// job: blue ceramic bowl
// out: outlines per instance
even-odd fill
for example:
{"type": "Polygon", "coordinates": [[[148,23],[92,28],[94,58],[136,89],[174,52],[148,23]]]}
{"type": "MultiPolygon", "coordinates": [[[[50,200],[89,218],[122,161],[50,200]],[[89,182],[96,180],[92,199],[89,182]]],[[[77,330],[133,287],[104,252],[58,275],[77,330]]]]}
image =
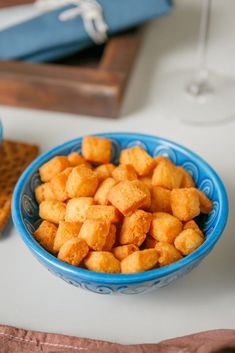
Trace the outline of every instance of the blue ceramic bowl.
{"type": "Polygon", "coordinates": [[[214,170],[203,160],[198,156],[189,150],[173,142],[158,137],[131,133],[108,133],[99,135],[112,139],[112,162],[116,163],[121,149],[130,147],[136,145],[140,145],[153,156],[161,154],[167,156],[176,164],[182,166],[192,174],[198,188],[205,192],[213,202],[213,209],[209,216],[200,216],[199,221],[206,237],[205,241],[198,249],[188,256],[170,265],[160,268],[141,273],[124,275],[125,274],[107,274],[92,272],[85,269],[74,267],[60,261],[52,255],[45,251],[34,239],[32,235],[34,231],[40,223],[38,212],[38,207],[34,197],[34,189],[40,182],[38,171],[39,167],[48,160],[57,155],[67,155],[73,151],[81,152],[81,137],[54,148],[36,159],[24,172],[17,184],[13,196],[12,209],[13,221],[21,237],[31,252],[41,264],[54,274],[67,282],[80,288],[84,288],[93,292],[105,294],[110,294],[115,292],[125,294],[132,294],[141,293],[147,290],[165,286],[173,282],[196,267],[207,254],[211,251],[221,235],[225,226],[228,215],[228,203],[225,189],[222,182],[214,170]]]}

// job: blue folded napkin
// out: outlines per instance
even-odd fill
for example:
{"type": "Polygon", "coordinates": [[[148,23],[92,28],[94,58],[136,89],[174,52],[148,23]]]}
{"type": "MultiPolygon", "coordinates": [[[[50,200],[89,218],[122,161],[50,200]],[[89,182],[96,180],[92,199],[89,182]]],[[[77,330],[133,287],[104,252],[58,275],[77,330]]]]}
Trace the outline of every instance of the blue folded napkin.
{"type": "MultiPolygon", "coordinates": [[[[0,31],[0,60],[23,60],[27,62],[45,62],[55,60],[74,53],[90,46],[94,44],[93,40],[84,28],[84,22],[82,17],[78,16],[62,22],[59,18],[62,12],[75,8],[75,5],[66,5],[65,7],[44,13],[32,19],[0,31]]],[[[172,5],[170,0],[97,0],[103,10],[103,18],[107,26],[107,35],[110,36],[118,32],[138,25],[157,16],[167,14],[170,10],[172,5]]]]}

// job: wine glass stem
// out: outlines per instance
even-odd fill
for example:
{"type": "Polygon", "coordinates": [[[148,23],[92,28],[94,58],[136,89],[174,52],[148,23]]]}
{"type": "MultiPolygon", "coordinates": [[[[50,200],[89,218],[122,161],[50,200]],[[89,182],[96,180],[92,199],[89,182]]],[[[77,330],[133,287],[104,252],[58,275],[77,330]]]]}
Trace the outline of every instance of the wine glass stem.
{"type": "Polygon", "coordinates": [[[214,89],[210,86],[208,78],[209,74],[208,72],[206,56],[207,52],[209,36],[210,21],[211,15],[211,8],[212,0],[202,0],[202,8],[200,24],[199,32],[198,45],[198,66],[195,73],[189,82],[186,87],[186,93],[193,97],[202,97],[212,93],[214,89]]]}
{"type": "Polygon", "coordinates": [[[198,72],[200,76],[207,76],[208,74],[207,62],[206,57],[208,45],[209,35],[210,24],[211,14],[211,6],[212,0],[202,0],[202,11],[200,25],[199,34],[198,45],[199,65],[198,72]]]}

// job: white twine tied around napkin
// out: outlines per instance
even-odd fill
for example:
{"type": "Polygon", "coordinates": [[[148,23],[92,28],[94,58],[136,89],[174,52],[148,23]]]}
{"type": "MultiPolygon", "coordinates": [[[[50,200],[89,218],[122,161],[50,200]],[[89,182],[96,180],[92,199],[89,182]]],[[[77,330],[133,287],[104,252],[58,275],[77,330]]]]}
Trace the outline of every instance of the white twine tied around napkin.
{"type": "Polygon", "coordinates": [[[37,0],[35,4],[43,12],[49,12],[70,5],[74,5],[75,7],[63,11],[59,16],[59,21],[67,21],[79,16],[83,19],[84,27],[86,31],[89,36],[96,44],[100,44],[104,43],[107,39],[107,33],[108,27],[104,20],[103,14],[103,10],[100,4],[95,0],[37,0]]]}

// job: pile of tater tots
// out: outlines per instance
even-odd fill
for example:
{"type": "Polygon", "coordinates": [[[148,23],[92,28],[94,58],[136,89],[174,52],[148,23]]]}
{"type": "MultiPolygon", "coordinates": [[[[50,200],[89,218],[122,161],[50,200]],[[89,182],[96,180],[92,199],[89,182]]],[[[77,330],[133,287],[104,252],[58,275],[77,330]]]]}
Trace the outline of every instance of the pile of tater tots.
{"type": "Polygon", "coordinates": [[[40,167],[39,171],[42,184],[35,189],[35,196],[39,206],[39,212],[42,222],[33,235],[42,247],[62,261],[74,266],[79,266],[96,272],[129,274],[146,271],[151,269],[168,265],[190,254],[204,242],[204,236],[194,219],[201,213],[208,214],[212,208],[212,203],[203,192],[197,189],[190,174],[181,167],[177,166],[164,156],[151,157],[146,151],[139,146],[132,147],[121,151],[119,165],[110,164],[112,141],[106,138],[86,136],[82,142],[82,155],[73,152],[67,156],[56,156],[40,167]]]}

